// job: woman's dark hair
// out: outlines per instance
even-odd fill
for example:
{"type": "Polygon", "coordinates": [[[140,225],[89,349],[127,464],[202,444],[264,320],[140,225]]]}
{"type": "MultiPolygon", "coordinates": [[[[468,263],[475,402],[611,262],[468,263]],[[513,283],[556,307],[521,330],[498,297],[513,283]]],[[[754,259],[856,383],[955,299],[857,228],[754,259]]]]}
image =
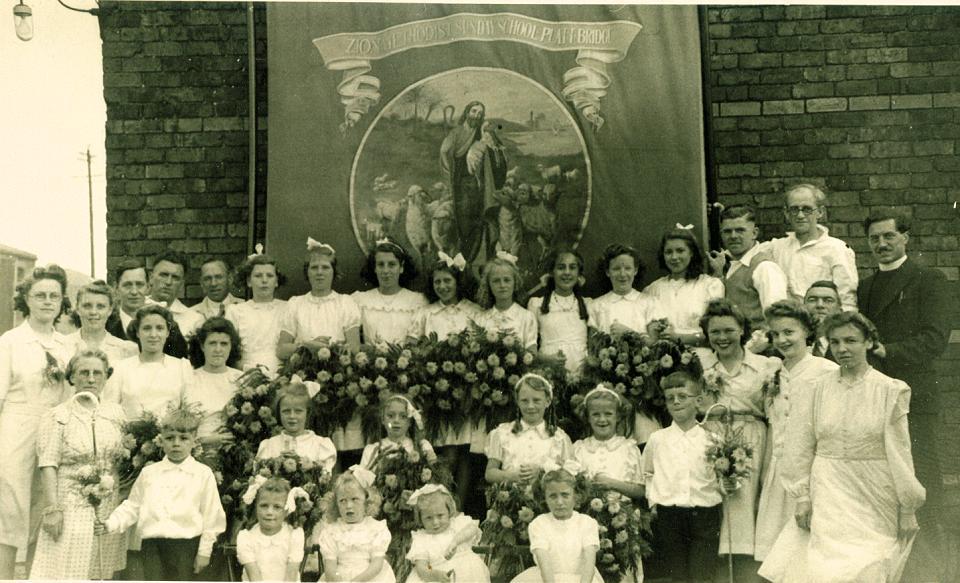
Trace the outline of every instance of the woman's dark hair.
{"type": "Polygon", "coordinates": [[[247,281],[251,275],[255,266],[260,265],[272,265],[275,271],[278,285],[283,285],[286,281],[285,276],[279,271],[276,260],[270,256],[261,254],[262,255],[254,255],[246,259],[235,271],[234,280],[236,286],[241,289],[248,289],[247,281]]]}
{"type": "Polygon", "coordinates": [[[334,274],[334,279],[336,279],[339,273],[337,265],[337,258],[335,253],[322,248],[320,249],[312,250],[308,250],[307,254],[302,267],[303,275],[305,279],[309,280],[308,274],[310,262],[313,257],[322,257],[329,258],[334,274]]]}
{"type": "Polygon", "coordinates": [[[612,290],[612,284],[609,279],[607,272],[612,261],[617,257],[621,255],[629,255],[634,261],[637,271],[634,281],[638,279],[642,280],[645,272],[645,266],[637,250],[632,247],[618,243],[614,243],[606,247],[601,257],[598,267],[598,280],[600,287],[601,293],[606,293],[612,290]]]}
{"type": "Polygon", "coordinates": [[[752,329],[750,323],[746,318],[738,307],[726,298],[717,298],[710,301],[707,306],[705,313],[700,319],[699,324],[705,338],[709,339],[708,331],[710,320],[716,317],[731,317],[735,319],[743,331],[740,341],[743,347],[751,337],[752,329]]]}
{"type": "Polygon", "coordinates": [[[658,251],[658,263],[661,269],[669,274],[669,269],[666,263],[664,254],[667,242],[671,240],[680,240],[685,242],[691,254],[690,262],[687,267],[684,276],[686,280],[696,280],[704,271],[704,257],[699,244],[691,229],[675,228],[666,232],[662,237],[658,251]]]}
{"type": "Polygon", "coordinates": [[[373,286],[379,286],[379,282],[376,274],[376,254],[380,252],[393,254],[401,264],[402,268],[402,272],[399,277],[399,282],[402,287],[408,288],[415,279],[418,273],[416,267],[412,258],[402,246],[392,241],[382,241],[377,243],[369,253],[363,266],[360,273],[361,278],[373,286]]]}
{"type": "Polygon", "coordinates": [[[70,302],[66,295],[67,285],[67,279],[66,272],[59,266],[55,264],[50,264],[45,267],[37,267],[25,278],[17,285],[14,297],[14,309],[19,312],[25,317],[29,317],[30,313],[27,299],[32,288],[37,282],[44,280],[51,280],[55,281],[60,285],[62,298],[61,306],[57,316],[70,309],[70,302]]]}
{"type": "Polygon", "coordinates": [[[788,318],[798,321],[807,331],[805,342],[809,346],[817,339],[817,326],[816,321],[810,311],[798,301],[794,300],[782,300],[776,302],[768,307],[764,312],[764,317],[768,323],[775,318],[788,318]]]}
{"type": "Polygon", "coordinates": [[[445,261],[440,260],[433,264],[428,273],[425,295],[429,303],[434,303],[440,300],[434,288],[433,280],[436,273],[441,272],[449,273],[453,277],[456,282],[456,292],[458,301],[466,298],[472,298],[476,292],[476,283],[473,278],[468,267],[461,271],[454,267],[448,266],[445,261]]]}
{"type": "Polygon", "coordinates": [[[65,372],[66,379],[72,384],[71,378],[74,373],[79,361],[85,358],[91,358],[98,359],[103,363],[107,379],[113,374],[113,369],[110,365],[108,357],[104,352],[98,349],[84,349],[77,352],[68,362],[65,372]]]}
{"type": "Polygon", "coordinates": [[[861,313],[856,311],[844,311],[827,317],[820,325],[820,331],[823,336],[828,337],[831,332],[837,328],[847,325],[855,326],[863,335],[866,340],[872,342],[874,350],[881,341],[878,330],[871,320],[861,313]]]}
{"type": "Polygon", "coordinates": [[[222,333],[228,335],[231,342],[231,349],[225,364],[229,367],[234,367],[240,359],[242,351],[240,335],[232,322],[223,317],[211,317],[204,322],[190,341],[189,352],[190,361],[194,368],[201,368],[205,363],[205,356],[203,352],[203,345],[211,333],[222,333]]]}
{"type": "MultiPolygon", "coordinates": [[[[575,259],[577,263],[580,276],[584,275],[585,263],[583,257],[578,252],[571,248],[563,248],[552,251],[544,262],[544,270],[546,277],[546,289],[540,309],[540,313],[544,314],[548,314],[550,310],[550,305],[556,286],[552,273],[558,261],[565,255],[572,255],[575,259]]],[[[578,305],[579,320],[588,321],[588,314],[585,301],[582,294],[582,287],[578,280],[573,289],[573,293],[578,305]]]]}
{"type": "Polygon", "coordinates": [[[172,314],[168,309],[158,304],[147,304],[138,309],[127,328],[127,336],[131,341],[135,342],[142,351],[142,347],[139,337],[139,327],[144,318],[151,315],[156,315],[160,316],[165,320],[168,330],[168,336],[163,348],[165,354],[170,347],[171,340],[173,336],[172,332],[177,326],[172,314]]]}

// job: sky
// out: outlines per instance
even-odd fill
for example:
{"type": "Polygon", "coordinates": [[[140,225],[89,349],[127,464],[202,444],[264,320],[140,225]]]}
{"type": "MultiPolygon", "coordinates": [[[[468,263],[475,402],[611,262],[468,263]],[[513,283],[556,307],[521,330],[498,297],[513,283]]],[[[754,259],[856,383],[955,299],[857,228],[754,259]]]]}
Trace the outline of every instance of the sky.
{"type": "MultiPolygon", "coordinates": [[[[105,147],[106,108],[104,102],[101,45],[97,18],[89,14],[70,11],[54,0],[24,0],[33,10],[34,38],[26,43],[16,37],[13,20],[13,1],[0,4],[0,151],[0,243],[38,255],[38,264],[54,263],[85,273],[90,273],[90,240],[87,171],[84,153],[89,146],[92,156],[95,263],[95,275],[102,278],[106,272],[105,147]]],[[[93,0],[65,0],[70,6],[85,8],[94,6],[93,0]]]]}

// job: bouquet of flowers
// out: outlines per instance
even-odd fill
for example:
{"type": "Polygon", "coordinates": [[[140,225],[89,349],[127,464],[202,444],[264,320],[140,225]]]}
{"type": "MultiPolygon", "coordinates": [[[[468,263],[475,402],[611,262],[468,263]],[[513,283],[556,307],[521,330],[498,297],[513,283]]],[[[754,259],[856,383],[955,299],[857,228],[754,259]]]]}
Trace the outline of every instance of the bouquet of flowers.
{"type": "Polygon", "coordinates": [[[533,485],[539,485],[540,473],[536,479],[526,482],[496,483],[487,487],[486,494],[488,511],[486,517],[481,524],[482,535],[480,543],[491,547],[491,563],[496,566],[498,574],[505,580],[509,580],[522,571],[530,561],[528,525],[536,516],[546,511],[542,496],[537,496],[533,485]]]}
{"type": "Polygon", "coordinates": [[[225,427],[234,437],[234,445],[255,453],[261,441],[270,437],[274,434],[278,424],[272,408],[277,388],[284,379],[276,379],[272,381],[267,377],[263,369],[256,367],[245,371],[237,380],[238,389],[224,408],[225,427]]]}
{"type": "Polygon", "coordinates": [[[117,470],[122,484],[127,485],[132,484],[144,466],[161,460],[164,455],[159,443],[160,429],[156,415],[146,411],[140,418],[125,423],[121,444],[123,450],[120,457],[117,470]]]}
{"type": "Polygon", "coordinates": [[[743,427],[734,427],[729,418],[720,423],[720,432],[709,432],[709,444],[706,451],[707,461],[713,469],[725,495],[738,490],[741,484],[751,473],[754,450],[751,444],[743,437],[743,427]]]}
{"type": "MultiPolygon", "coordinates": [[[[254,465],[256,473],[250,477],[245,487],[255,484],[259,485],[268,479],[274,477],[286,479],[291,484],[296,509],[288,514],[286,520],[293,528],[302,527],[308,534],[322,517],[323,511],[322,499],[331,486],[331,474],[320,465],[304,459],[293,453],[286,453],[278,457],[256,461],[254,465]]],[[[254,505],[256,493],[254,489],[252,497],[244,494],[237,518],[241,521],[246,521],[246,527],[252,526],[256,519],[254,505]]]]}
{"type": "Polygon", "coordinates": [[[399,580],[404,580],[410,567],[405,558],[410,546],[412,531],[418,528],[415,520],[413,508],[406,503],[412,493],[424,485],[432,483],[443,485],[452,490],[452,477],[448,468],[427,458],[419,448],[411,452],[398,447],[378,452],[371,464],[376,473],[374,485],[382,497],[381,511],[393,536],[387,552],[387,557],[399,580]]]}
{"type": "Polygon", "coordinates": [[[45,385],[52,387],[62,384],[66,379],[66,373],[54,356],[49,351],[44,351],[45,357],[45,366],[42,372],[45,385]]]}
{"type": "Polygon", "coordinates": [[[589,481],[586,488],[586,495],[579,511],[594,518],[598,522],[600,537],[600,548],[597,555],[597,566],[605,583],[619,583],[628,570],[636,574],[640,556],[648,556],[652,551],[648,538],[653,535],[650,528],[651,513],[628,497],[612,490],[607,490],[589,481]]]}
{"type": "Polygon", "coordinates": [[[117,485],[113,475],[110,471],[105,471],[95,461],[81,466],[76,470],[74,477],[80,489],[81,494],[94,509],[98,508],[103,500],[112,494],[117,485]]]}

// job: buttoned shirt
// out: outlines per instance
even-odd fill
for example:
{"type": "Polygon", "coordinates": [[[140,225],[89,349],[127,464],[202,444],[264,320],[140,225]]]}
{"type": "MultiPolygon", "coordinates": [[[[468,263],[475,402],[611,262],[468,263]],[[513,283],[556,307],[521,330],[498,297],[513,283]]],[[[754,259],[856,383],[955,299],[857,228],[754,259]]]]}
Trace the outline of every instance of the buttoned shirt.
{"type": "MultiPolygon", "coordinates": [[[[787,299],[788,295],[787,279],[783,271],[776,262],[766,261],[756,267],[752,276],[752,282],[759,296],[761,307],[765,309],[775,302],[780,300],[787,299]]],[[[759,242],[739,259],[732,259],[725,278],[729,278],[739,269],[749,267],[753,258],[762,250],[759,242]]]]}
{"type": "Polygon", "coordinates": [[[205,296],[201,301],[188,309],[197,313],[205,320],[213,317],[225,315],[220,310],[225,310],[226,306],[241,303],[245,300],[240,299],[228,294],[222,302],[216,302],[205,296]]]}
{"type": "Polygon", "coordinates": [[[856,310],[856,293],[858,278],[854,251],[841,240],[830,236],[828,228],[818,225],[819,234],[815,239],[802,243],[797,238],[795,232],[788,232],[786,236],[760,244],[761,248],[768,247],[772,254],[774,260],[786,274],[788,282],[788,292],[791,298],[802,301],[811,284],[820,280],[829,280],[837,285],[840,300],[844,310],[856,310]]]}
{"type": "Polygon", "coordinates": [[[642,456],[643,473],[646,486],[646,496],[651,505],[686,507],[711,507],[721,503],[721,496],[717,480],[711,467],[707,462],[705,453],[709,443],[707,432],[698,424],[685,431],[673,423],[666,428],[656,431],[650,436],[642,456]]]}
{"type": "Polygon", "coordinates": [[[116,508],[105,523],[108,532],[121,532],[137,523],[142,538],[189,539],[200,536],[198,556],[210,557],[215,538],[226,529],[226,518],[221,504],[214,474],[210,468],[196,461],[191,455],[177,465],[165,457],[160,462],[144,467],[134,484],[128,499],[116,508]]]}

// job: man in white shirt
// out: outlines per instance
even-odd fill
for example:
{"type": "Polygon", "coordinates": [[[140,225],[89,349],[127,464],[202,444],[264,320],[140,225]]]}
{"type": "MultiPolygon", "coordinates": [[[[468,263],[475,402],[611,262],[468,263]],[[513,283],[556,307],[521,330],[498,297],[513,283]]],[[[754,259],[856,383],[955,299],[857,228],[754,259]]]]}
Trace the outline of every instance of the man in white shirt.
{"type": "Polygon", "coordinates": [[[787,275],[789,296],[802,302],[806,291],[814,281],[831,280],[837,285],[843,310],[857,310],[856,294],[858,278],[854,251],[841,240],[831,236],[827,228],[819,224],[826,214],[825,204],[826,196],[820,188],[811,184],[799,184],[787,189],[784,195],[784,215],[793,231],[788,231],[785,237],[775,239],[761,244],[762,249],[771,251],[774,260],[787,275]]]}
{"type": "Polygon", "coordinates": [[[226,306],[244,301],[230,294],[229,267],[223,259],[209,259],[200,266],[200,284],[204,294],[204,298],[190,309],[200,315],[205,319],[218,316],[224,316],[226,306]]]}
{"type": "Polygon", "coordinates": [[[747,206],[731,206],[721,213],[720,233],[725,250],[724,254],[710,253],[715,267],[719,267],[719,263],[714,263],[725,255],[729,256],[731,262],[723,276],[725,287],[725,297],[738,306],[751,323],[755,330],[765,329],[763,311],[773,303],[787,298],[787,281],[784,272],[773,260],[772,255],[757,243],[758,230],[753,209],[747,206]]]}
{"type": "Polygon", "coordinates": [[[164,251],[155,257],[149,278],[150,295],[148,301],[162,305],[170,310],[185,339],[189,340],[205,320],[199,313],[192,311],[178,299],[184,280],[186,261],[181,255],[173,251],[164,251]]]}

